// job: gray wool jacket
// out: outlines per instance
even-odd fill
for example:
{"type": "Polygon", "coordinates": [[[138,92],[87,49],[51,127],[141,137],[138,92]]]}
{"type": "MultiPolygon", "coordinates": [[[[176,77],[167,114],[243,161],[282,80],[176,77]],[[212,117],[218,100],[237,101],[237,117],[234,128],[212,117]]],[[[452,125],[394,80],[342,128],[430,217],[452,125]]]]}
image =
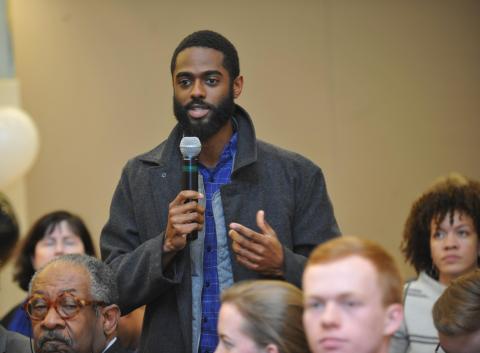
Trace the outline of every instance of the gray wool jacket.
{"type": "MultiPolygon", "coordinates": [[[[136,157],[127,162],[112,200],[109,219],[102,231],[100,242],[102,258],[115,269],[120,293],[120,305],[123,314],[146,304],[146,309],[140,349],[142,353],[164,353],[190,352],[192,345],[192,294],[189,245],[178,253],[166,269],[162,267],[162,249],[168,214],[168,205],[182,189],[182,158],[178,147],[182,136],[182,129],[177,125],[166,140],[149,152],[136,157]]],[[[257,231],[256,212],[261,209],[265,210],[266,219],[276,232],[284,251],[284,280],[300,287],[302,274],[306,259],[315,246],[340,234],[322,172],[315,164],[298,154],[284,150],[256,139],[252,121],[244,109],[236,105],[234,115],[237,122],[238,144],[230,183],[222,186],[220,191],[226,226],[234,221],[257,231]]],[[[228,239],[234,281],[267,277],[247,269],[237,262],[231,251],[231,240],[228,239]]]]}
{"type": "Polygon", "coordinates": [[[27,337],[17,333],[9,331],[0,325],[0,353],[31,353],[30,345],[30,341],[27,337]]]}

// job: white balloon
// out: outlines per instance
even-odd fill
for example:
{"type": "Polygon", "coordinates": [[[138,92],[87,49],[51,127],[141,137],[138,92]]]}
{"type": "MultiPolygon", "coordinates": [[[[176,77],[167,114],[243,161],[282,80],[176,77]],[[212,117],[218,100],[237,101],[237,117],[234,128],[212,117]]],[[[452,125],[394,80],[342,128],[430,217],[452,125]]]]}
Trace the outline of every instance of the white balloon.
{"type": "Polygon", "coordinates": [[[17,108],[4,106],[0,108],[0,189],[8,185],[24,175],[32,165],[38,153],[39,145],[39,138],[37,129],[29,115],[23,111],[17,108]]]}

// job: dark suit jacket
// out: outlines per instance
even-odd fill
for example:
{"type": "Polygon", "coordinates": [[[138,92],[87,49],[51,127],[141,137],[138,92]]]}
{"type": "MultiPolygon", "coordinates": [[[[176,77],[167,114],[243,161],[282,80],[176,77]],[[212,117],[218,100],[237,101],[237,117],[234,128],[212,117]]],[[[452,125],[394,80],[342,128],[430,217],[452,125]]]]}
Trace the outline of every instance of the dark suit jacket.
{"type": "Polygon", "coordinates": [[[122,346],[117,337],[116,341],[103,353],[130,353],[132,352],[128,350],[122,346]]]}
{"type": "MultiPolygon", "coordinates": [[[[102,257],[116,272],[120,295],[120,305],[122,313],[127,313],[146,304],[140,351],[144,353],[186,353],[192,351],[192,297],[190,255],[189,246],[177,253],[167,268],[162,267],[162,249],[168,214],[168,206],[182,188],[182,158],[178,147],[183,132],[177,124],[167,140],[153,150],[129,161],[124,169],[111,204],[110,217],[101,234],[102,257]]],[[[253,125],[247,113],[237,105],[234,115],[237,122],[238,142],[231,182],[221,187],[220,191],[226,227],[231,222],[236,222],[258,231],[256,223],[256,212],[261,209],[265,211],[267,221],[276,232],[284,250],[284,280],[299,286],[306,258],[316,245],[338,235],[339,231],[327,191],[323,174],[319,167],[307,159],[295,153],[287,151],[256,139],[253,125]]],[[[240,265],[230,251],[234,281],[266,277],[240,265]]],[[[231,251],[231,238],[228,245],[231,251]]]]}
{"type": "Polygon", "coordinates": [[[17,333],[6,330],[3,326],[0,325],[0,353],[31,353],[30,346],[30,340],[26,337],[17,333]]]}

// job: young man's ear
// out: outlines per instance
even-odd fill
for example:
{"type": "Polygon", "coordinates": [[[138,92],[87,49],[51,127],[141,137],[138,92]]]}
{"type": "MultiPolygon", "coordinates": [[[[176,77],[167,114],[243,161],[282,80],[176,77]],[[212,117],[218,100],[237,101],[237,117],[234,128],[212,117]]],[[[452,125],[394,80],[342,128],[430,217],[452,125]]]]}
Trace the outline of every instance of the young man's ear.
{"type": "Polygon", "coordinates": [[[266,346],[265,351],[267,353],[279,353],[279,349],[278,348],[275,344],[271,343],[266,346]]]}
{"type": "Polygon", "coordinates": [[[403,312],[403,305],[396,303],[397,304],[392,304],[388,306],[385,314],[384,331],[384,335],[389,336],[394,334],[400,327],[402,323],[404,315],[403,312]]]}
{"type": "Polygon", "coordinates": [[[117,304],[113,304],[102,308],[101,316],[102,315],[103,330],[106,336],[109,337],[115,333],[119,322],[120,316],[120,310],[117,304]]]}
{"type": "Polygon", "coordinates": [[[233,84],[233,98],[235,99],[239,97],[242,91],[243,87],[243,76],[239,75],[238,77],[234,79],[233,84]]]}

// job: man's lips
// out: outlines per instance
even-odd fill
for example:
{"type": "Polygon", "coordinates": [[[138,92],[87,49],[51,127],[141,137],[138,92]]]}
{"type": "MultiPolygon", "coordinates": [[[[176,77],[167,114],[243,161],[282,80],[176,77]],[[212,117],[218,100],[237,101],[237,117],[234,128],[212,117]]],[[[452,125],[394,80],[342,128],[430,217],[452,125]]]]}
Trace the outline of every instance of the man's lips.
{"type": "Polygon", "coordinates": [[[205,117],[210,111],[210,109],[206,107],[195,107],[188,109],[188,112],[189,116],[195,119],[197,119],[205,117]]]}
{"type": "Polygon", "coordinates": [[[329,350],[336,349],[342,346],[346,343],[346,340],[341,338],[333,337],[325,337],[321,339],[320,339],[319,343],[324,349],[329,350]]]}

